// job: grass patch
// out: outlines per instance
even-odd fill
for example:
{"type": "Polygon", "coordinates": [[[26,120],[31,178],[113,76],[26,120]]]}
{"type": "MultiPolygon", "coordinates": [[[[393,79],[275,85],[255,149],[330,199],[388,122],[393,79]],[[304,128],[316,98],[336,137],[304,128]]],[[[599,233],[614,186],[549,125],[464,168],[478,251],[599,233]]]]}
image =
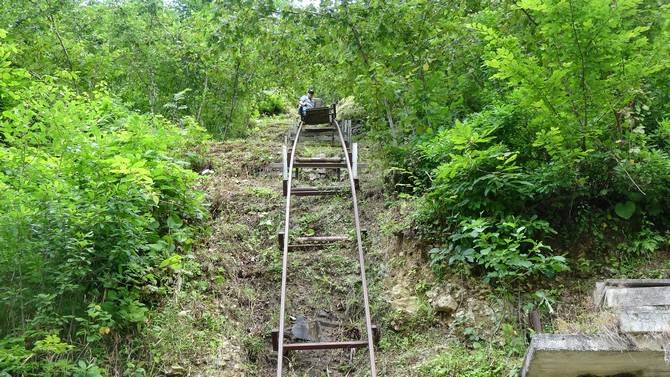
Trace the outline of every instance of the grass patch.
{"type": "Polygon", "coordinates": [[[510,358],[505,355],[501,350],[486,348],[482,348],[470,350],[459,344],[455,343],[450,345],[448,349],[424,363],[419,367],[420,375],[427,377],[486,377],[515,376],[518,372],[518,368],[514,362],[510,363],[510,358]]]}

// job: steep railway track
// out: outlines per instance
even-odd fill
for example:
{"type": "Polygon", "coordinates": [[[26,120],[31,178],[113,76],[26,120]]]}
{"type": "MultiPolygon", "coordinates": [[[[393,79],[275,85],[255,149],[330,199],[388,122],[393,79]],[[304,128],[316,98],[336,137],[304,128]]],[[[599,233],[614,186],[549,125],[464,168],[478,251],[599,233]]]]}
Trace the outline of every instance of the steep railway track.
{"type": "Polygon", "coordinates": [[[357,145],[351,141],[351,121],[345,121],[341,123],[336,120],[336,110],[334,106],[314,109],[294,126],[287,136],[283,151],[283,189],[286,200],[283,232],[279,234],[280,247],[282,251],[282,271],[278,330],[273,333],[273,345],[277,353],[277,377],[282,377],[285,357],[289,351],[368,348],[368,355],[370,376],[377,377],[374,345],[378,335],[376,327],[372,324],[366,275],[362,235],[357,197],[358,179],[358,160],[357,145]],[[288,284],[288,271],[290,251],[305,247],[323,247],[328,244],[347,240],[348,236],[336,235],[313,237],[296,237],[291,241],[291,205],[293,196],[310,196],[347,195],[346,189],[341,187],[293,187],[295,170],[305,168],[328,169],[338,169],[338,177],[340,171],[346,169],[349,186],[348,191],[351,201],[355,240],[359,269],[365,320],[365,339],[353,340],[336,340],[285,343],[286,325],[286,307],[288,284]],[[342,153],[341,158],[297,158],[297,151],[302,136],[308,133],[312,134],[323,139],[322,135],[332,134],[330,142],[339,141],[342,153]]]}

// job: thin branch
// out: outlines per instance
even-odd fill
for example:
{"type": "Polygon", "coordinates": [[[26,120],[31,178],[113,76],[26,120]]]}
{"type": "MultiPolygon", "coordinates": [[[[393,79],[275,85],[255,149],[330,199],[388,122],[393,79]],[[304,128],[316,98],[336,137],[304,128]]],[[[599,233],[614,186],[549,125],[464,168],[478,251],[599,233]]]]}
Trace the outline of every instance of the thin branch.
{"type": "Polygon", "coordinates": [[[582,126],[584,130],[586,129],[588,120],[588,104],[586,80],[586,66],[584,52],[582,48],[577,30],[575,23],[575,17],[573,4],[572,0],[569,1],[570,9],[571,25],[572,27],[573,35],[580,57],[580,64],[581,68],[580,73],[580,84],[582,88],[583,108],[583,115],[582,126]]]}
{"type": "Polygon", "coordinates": [[[50,11],[51,6],[47,0],[47,7],[48,7],[46,15],[47,18],[51,24],[51,27],[55,34],[58,40],[64,54],[67,63],[70,69],[70,71],[74,71],[73,65],[66,47],[60,33],[53,15],[50,11]]]}
{"type": "Polygon", "coordinates": [[[534,26],[538,26],[538,24],[527,10],[523,8],[519,7],[520,10],[525,14],[528,19],[534,26]]]}

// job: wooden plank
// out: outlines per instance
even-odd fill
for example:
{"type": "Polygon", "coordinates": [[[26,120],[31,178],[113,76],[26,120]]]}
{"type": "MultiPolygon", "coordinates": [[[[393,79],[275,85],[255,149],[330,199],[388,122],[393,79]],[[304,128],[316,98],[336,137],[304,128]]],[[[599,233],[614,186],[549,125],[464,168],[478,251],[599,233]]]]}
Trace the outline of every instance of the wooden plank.
{"type": "Polygon", "coordinates": [[[357,341],[326,342],[293,343],[284,344],[284,349],[288,351],[289,350],[312,350],[335,349],[351,349],[364,348],[368,346],[368,342],[359,340],[357,341]]]}
{"type": "Polygon", "coordinates": [[[344,194],[348,192],[346,189],[339,187],[325,187],[321,188],[311,187],[296,187],[291,189],[291,194],[295,196],[310,196],[329,195],[333,195],[344,194]]]}
{"type": "Polygon", "coordinates": [[[294,163],[294,168],[313,168],[317,169],[321,168],[326,169],[343,169],[347,168],[346,163],[342,162],[337,163],[329,162],[298,162],[294,163]]]}
{"type": "MultiPolygon", "coordinates": [[[[267,168],[273,170],[279,170],[283,168],[283,164],[281,163],[271,163],[267,165],[267,168]]],[[[369,164],[365,163],[358,163],[358,168],[363,169],[367,168],[369,164]]],[[[339,166],[335,167],[330,166],[332,167],[322,167],[325,168],[340,168],[339,166]]],[[[317,168],[314,166],[310,166],[315,168],[317,168]]],[[[300,167],[298,166],[296,165],[296,167],[300,167]]]]}
{"type": "Polygon", "coordinates": [[[320,243],[332,243],[350,240],[350,237],[346,235],[334,235],[332,236],[320,236],[298,237],[295,238],[295,242],[300,244],[313,243],[313,242],[320,243]]]}
{"type": "MultiPolygon", "coordinates": [[[[340,242],[351,241],[350,237],[346,235],[335,235],[331,236],[323,236],[301,237],[297,237],[292,241],[295,243],[289,244],[289,249],[301,249],[312,248],[325,247],[334,243],[340,242]]],[[[282,231],[280,231],[277,236],[279,249],[282,250],[283,248],[283,241],[284,235],[282,231]]]]}
{"type": "Polygon", "coordinates": [[[309,125],[323,124],[330,123],[330,119],[331,109],[328,107],[317,107],[307,110],[305,115],[303,116],[302,120],[304,124],[309,125]]]}

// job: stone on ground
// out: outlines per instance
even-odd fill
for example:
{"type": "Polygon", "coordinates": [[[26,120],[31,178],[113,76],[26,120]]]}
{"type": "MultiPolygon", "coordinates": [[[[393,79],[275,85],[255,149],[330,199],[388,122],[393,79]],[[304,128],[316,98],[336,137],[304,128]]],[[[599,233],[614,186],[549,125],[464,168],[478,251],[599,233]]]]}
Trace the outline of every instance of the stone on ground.
{"type": "Polygon", "coordinates": [[[440,287],[435,288],[425,293],[429,302],[434,309],[438,312],[443,313],[448,315],[454,313],[458,308],[458,303],[451,294],[448,288],[440,287]]]}

